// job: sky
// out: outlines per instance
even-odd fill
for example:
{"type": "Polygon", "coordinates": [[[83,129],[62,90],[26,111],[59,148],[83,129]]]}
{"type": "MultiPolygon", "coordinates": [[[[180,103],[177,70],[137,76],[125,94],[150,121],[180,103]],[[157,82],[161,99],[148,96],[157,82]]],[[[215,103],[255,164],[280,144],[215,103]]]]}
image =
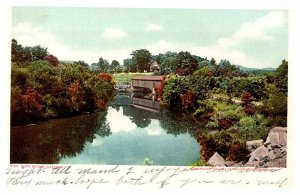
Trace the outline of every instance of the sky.
{"type": "Polygon", "coordinates": [[[100,56],[109,61],[117,60],[122,64],[124,58],[129,58],[132,51],[139,49],[147,49],[153,55],[170,51],[176,52],[187,51],[194,55],[210,58],[214,58],[218,61],[225,58],[233,64],[256,68],[278,67],[283,59],[288,59],[288,12],[280,10],[223,10],[201,9],[148,9],[112,8],[46,7],[12,7],[12,37],[24,46],[31,46],[40,45],[48,48],[49,53],[57,56],[59,60],[69,60],[73,61],[82,60],[90,64],[97,62],[100,56]]]}

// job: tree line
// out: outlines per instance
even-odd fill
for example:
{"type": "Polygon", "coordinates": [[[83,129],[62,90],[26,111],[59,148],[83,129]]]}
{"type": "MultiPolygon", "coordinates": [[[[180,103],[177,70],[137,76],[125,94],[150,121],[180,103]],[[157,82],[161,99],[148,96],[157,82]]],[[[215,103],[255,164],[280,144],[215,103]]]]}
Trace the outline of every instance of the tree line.
{"type": "Polygon", "coordinates": [[[28,47],[23,47],[13,38],[11,48],[11,125],[21,125],[44,120],[51,118],[67,117],[86,112],[93,112],[97,110],[105,110],[108,102],[113,96],[115,92],[114,83],[110,74],[104,73],[96,73],[90,70],[88,65],[82,61],[74,62],[60,62],[57,57],[49,53],[47,49],[40,46],[28,47]]]}

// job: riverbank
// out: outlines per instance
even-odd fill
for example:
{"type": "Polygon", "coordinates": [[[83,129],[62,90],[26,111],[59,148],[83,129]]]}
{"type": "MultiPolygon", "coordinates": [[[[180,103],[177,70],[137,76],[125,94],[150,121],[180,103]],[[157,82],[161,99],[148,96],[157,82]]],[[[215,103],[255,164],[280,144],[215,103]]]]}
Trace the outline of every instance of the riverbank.
{"type": "Polygon", "coordinates": [[[246,146],[247,144],[247,149],[249,153],[247,160],[238,162],[236,161],[229,161],[225,159],[216,151],[213,156],[207,161],[205,165],[213,166],[232,167],[255,167],[260,168],[277,167],[281,167],[285,168],[287,164],[287,152],[286,148],[287,144],[287,127],[275,127],[269,131],[268,136],[265,142],[262,140],[255,140],[247,141],[246,146]]]}

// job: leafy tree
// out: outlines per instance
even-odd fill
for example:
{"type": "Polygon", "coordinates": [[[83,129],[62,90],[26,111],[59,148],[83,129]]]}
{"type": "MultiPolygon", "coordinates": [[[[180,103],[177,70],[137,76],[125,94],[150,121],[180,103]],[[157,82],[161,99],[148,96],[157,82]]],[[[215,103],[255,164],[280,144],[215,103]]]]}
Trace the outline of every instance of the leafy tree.
{"type": "Polygon", "coordinates": [[[132,58],[126,58],[128,59],[124,59],[123,62],[125,68],[125,72],[136,72],[137,70],[136,64],[133,63],[132,58]]]}
{"type": "Polygon", "coordinates": [[[131,53],[132,57],[132,60],[134,64],[136,64],[138,73],[139,72],[150,71],[150,68],[149,63],[151,62],[152,56],[150,52],[148,50],[144,49],[138,49],[140,50],[136,50],[131,53]]]}
{"type": "Polygon", "coordinates": [[[12,39],[11,48],[11,62],[19,62],[23,61],[23,49],[22,45],[19,45],[17,41],[18,40],[12,39]]]}
{"type": "Polygon", "coordinates": [[[59,61],[56,56],[55,56],[51,54],[49,55],[47,55],[44,59],[48,61],[52,66],[57,66],[59,63],[59,61]]]}
{"type": "Polygon", "coordinates": [[[165,55],[166,54],[161,54],[161,53],[157,55],[155,55],[152,57],[153,59],[154,60],[160,64],[164,61],[165,55]]]}
{"type": "Polygon", "coordinates": [[[108,72],[109,68],[109,62],[105,59],[104,59],[101,57],[100,57],[98,62],[97,65],[99,67],[99,71],[102,72],[108,72]]]}
{"type": "Polygon", "coordinates": [[[213,58],[211,58],[210,63],[210,65],[215,66],[217,65],[215,59],[213,58]]]}
{"type": "Polygon", "coordinates": [[[89,64],[82,60],[80,60],[73,63],[76,65],[80,65],[85,68],[89,68],[89,64]]]}
{"type": "Polygon", "coordinates": [[[164,74],[174,73],[176,69],[176,63],[177,53],[175,52],[166,52],[164,55],[163,60],[160,65],[161,73],[164,74]]]}
{"type": "Polygon", "coordinates": [[[198,62],[197,64],[196,58],[195,60],[190,53],[186,51],[187,52],[180,51],[182,52],[179,52],[176,58],[176,69],[180,69],[184,70],[184,75],[190,75],[195,69],[196,71],[197,66],[198,62]]]}
{"type": "Polygon", "coordinates": [[[113,60],[110,66],[110,69],[112,73],[117,72],[120,66],[120,64],[117,60],[113,60]]]}
{"type": "Polygon", "coordinates": [[[23,46],[18,44],[17,40],[13,39],[12,38],[11,51],[11,61],[13,62],[17,62],[22,63],[32,61],[43,60],[48,54],[47,48],[44,48],[39,45],[38,46],[30,47],[23,47],[23,46]]]}
{"type": "Polygon", "coordinates": [[[275,74],[275,78],[274,82],[276,86],[279,91],[284,93],[287,94],[288,88],[288,61],[284,60],[283,60],[280,66],[276,69],[275,74]]]}

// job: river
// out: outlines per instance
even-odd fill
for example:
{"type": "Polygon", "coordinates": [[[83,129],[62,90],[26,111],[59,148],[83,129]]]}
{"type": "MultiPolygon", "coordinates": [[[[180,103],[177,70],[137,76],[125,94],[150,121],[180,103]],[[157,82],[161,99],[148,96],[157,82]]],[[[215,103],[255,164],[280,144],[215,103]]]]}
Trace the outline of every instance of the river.
{"type": "Polygon", "coordinates": [[[167,110],[154,110],[144,109],[140,106],[133,105],[131,99],[130,94],[124,93],[117,95],[104,112],[88,114],[68,118],[58,119],[52,119],[39,124],[11,128],[11,142],[10,157],[11,163],[57,164],[98,164],[121,165],[140,165],[147,164],[172,166],[173,165],[179,165],[184,166],[199,159],[200,153],[199,154],[200,147],[195,138],[200,128],[190,117],[170,112],[167,110]]]}

